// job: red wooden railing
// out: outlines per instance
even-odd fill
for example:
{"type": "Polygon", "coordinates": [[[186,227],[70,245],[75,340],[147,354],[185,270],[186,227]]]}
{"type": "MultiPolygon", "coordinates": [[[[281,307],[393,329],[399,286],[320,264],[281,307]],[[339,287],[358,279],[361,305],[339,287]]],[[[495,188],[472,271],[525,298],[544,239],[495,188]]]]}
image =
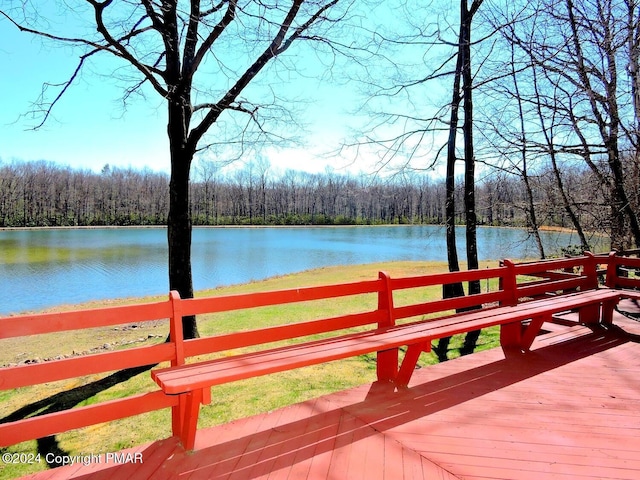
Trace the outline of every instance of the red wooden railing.
{"type": "Polygon", "coordinates": [[[606,285],[611,288],[631,289],[636,290],[640,289],[640,258],[620,255],[612,251],[607,260],[607,268],[606,285]]]}
{"type": "MultiPolygon", "coordinates": [[[[168,301],[85,310],[10,317],[0,319],[0,339],[18,338],[22,336],[78,330],[170,318],[172,336],[176,327],[181,328],[181,317],[179,313],[180,297],[173,291],[168,301]]],[[[147,346],[38,363],[0,368],[0,390],[8,390],[117,370],[155,364],[164,361],[176,362],[176,349],[170,342],[158,345],[147,346]]],[[[110,421],[177,405],[179,399],[167,396],[159,390],[153,392],[140,394],[125,398],[8,423],[0,424],[0,446],[6,446],[94,424],[110,421]]]]}
{"type": "MultiPolygon", "coordinates": [[[[176,292],[171,292],[167,301],[94,309],[0,318],[0,339],[11,339],[26,336],[169,319],[170,340],[166,343],[40,363],[0,368],[0,390],[10,390],[50,382],[166,362],[180,366],[188,357],[256,344],[295,338],[365,325],[390,326],[400,320],[426,314],[489,304],[511,305],[524,300],[561,292],[597,288],[597,265],[607,265],[607,286],[614,288],[640,288],[640,279],[619,276],[621,268],[640,269],[640,259],[609,255],[586,255],[582,257],[517,264],[506,259],[499,267],[478,270],[437,274],[393,279],[381,272],[377,279],[344,284],[309,287],[284,290],[181,300],[176,292]],[[304,320],[291,324],[274,326],[248,332],[236,332],[180,342],[174,340],[182,337],[182,316],[219,312],[367,294],[378,296],[375,308],[351,314],[317,320],[304,320]],[[499,283],[498,287],[476,295],[404,305],[395,305],[399,291],[475,280],[499,283]]],[[[158,390],[46,415],[0,424],[0,448],[24,441],[164,408],[173,408],[175,420],[179,402],[178,397],[165,395],[161,390],[158,390]]],[[[397,351],[378,352],[378,376],[388,377],[397,367],[397,351]]]]}
{"type": "Polygon", "coordinates": [[[506,259],[501,263],[511,270],[507,277],[512,284],[507,290],[513,293],[512,303],[514,304],[524,298],[536,298],[554,293],[560,293],[597,288],[598,284],[597,265],[608,261],[608,257],[602,255],[597,256],[587,252],[584,256],[531,262],[516,263],[506,259]]]}

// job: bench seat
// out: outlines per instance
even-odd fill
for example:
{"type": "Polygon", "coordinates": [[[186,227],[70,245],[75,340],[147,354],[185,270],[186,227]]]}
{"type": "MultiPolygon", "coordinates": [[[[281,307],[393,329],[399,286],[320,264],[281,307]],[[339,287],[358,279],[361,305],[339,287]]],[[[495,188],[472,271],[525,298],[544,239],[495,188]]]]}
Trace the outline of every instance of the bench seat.
{"type": "Polygon", "coordinates": [[[636,290],[631,290],[619,289],[618,291],[620,294],[621,298],[631,299],[636,300],[640,300],[640,291],[636,290]]]}
{"type": "Polygon", "coordinates": [[[207,404],[212,386],[253,377],[327,362],[379,351],[385,351],[405,346],[409,349],[395,379],[397,386],[406,386],[421,352],[431,350],[431,340],[497,325],[502,326],[501,343],[505,353],[513,351],[526,352],[545,321],[551,320],[552,315],[575,309],[587,312],[580,318],[589,321],[610,321],[613,310],[620,297],[620,291],[605,288],[568,294],[526,302],[517,305],[481,309],[443,317],[348,334],[195,363],[153,370],[151,376],[165,393],[171,395],[185,395],[185,404],[181,407],[180,432],[185,448],[193,449],[200,402],[207,404]],[[602,305],[602,318],[599,312],[602,305]]]}

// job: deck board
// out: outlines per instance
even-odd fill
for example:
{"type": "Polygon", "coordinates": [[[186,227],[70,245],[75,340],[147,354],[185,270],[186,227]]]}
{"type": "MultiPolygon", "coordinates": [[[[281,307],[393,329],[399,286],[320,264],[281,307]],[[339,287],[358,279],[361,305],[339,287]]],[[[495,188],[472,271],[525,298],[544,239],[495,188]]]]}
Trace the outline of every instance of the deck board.
{"type": "Polygon", "coordinates": [[[198,431],[195,453],[186,453],[174,437],[128,450],[144,454],[144,464],[74,466],[31,475],[30,479],[69,478],[96,480],[100,478],[209,479],[374,479],[476,479],[640,479],[640,364],[640,323],[615,314],[616,328],[593,330],[580,326],[552,325],[535,342],[529,355],[505,359],[500,349],[483,352],[416,371],[407,390],[391,392],[388,385],[366,385],[231,423],[198,431]]]}

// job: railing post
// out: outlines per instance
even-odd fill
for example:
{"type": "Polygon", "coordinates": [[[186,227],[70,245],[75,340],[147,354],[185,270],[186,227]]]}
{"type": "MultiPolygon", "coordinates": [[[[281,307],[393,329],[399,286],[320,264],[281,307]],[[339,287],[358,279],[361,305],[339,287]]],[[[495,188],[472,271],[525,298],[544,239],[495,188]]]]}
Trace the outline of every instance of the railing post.
{"type": "Polygon", "coordinates": [[[585,262],[583,274],[586,276],[586,289],[598,289],[597,263],[595,257],[595,256],[592,252],[586,251],[584,253],[586,257],[585,262]]]}
{"type": "MultiPolygon", "coordinates": [[[[379,272],[379,278],[382,282],[382,287],[378,292],[378,310],[386,311],[387,313],[384,319],[377,324],[379,328],[391,327],[395,325],[393,297],[393,292],[390,285],[390,278],[388,274],[384,272],[379,272]]],[[[388,349],[390,350],[377,351],[377,380],[390,382],[395,380],[398,370],[398,348],[388,349]]]]}
{"type": "MultiPolygon", "coordinates": [[[[520,322],[515,323],[508,323],[500,325],[500,340],[501,346],[506,356],[510,356],[514,352],[520,353],[522,340],[522,327],[520,322]]],[[[517,306],[518,300],[516,270],[514,262],[509,259],[504,259],[502,263],[507,269],[507,273],[501,279],[501,287],[505,294],[505,301],[500,303],[501,306],[517,306]]]]}
{"type": "Polygon", "coordinates": [[[618,273],[617,266],[617,255],[615,251],[609,252],[607,266],[606,283],[607,287],[613,288],[617,288],[617,271],[618,273]]]}
{"type": "MultiPolygon", "coordinates": [[[[585,251],[585,261],[583,269],[583,275],[586,276],[586,282],[585,289],[598,289],[597,270],[595,257],[592,252],[585,251]]],[[[600,321],[601,315],[601,311],[599,303],[594,305],[586,306],[579,310],[579,323],[596,323],[600,321]]]]}
{"type": "Polygon", "coordinates": [[[505,276],[501,278],[501,287],[505,293],[506,301],[501,303],[501,305],[517,305],[518,303],[517,284],[515,266],[514,262],[509,259],[503,259],[503,265],[507,268],[507,272],[505,276]]]}
{"type": "MultiPolygon", "coordinates": [[[[171,362],[172,366],[184,365],[185,361],[184,352],[181,299],[178,291],[172,290],[169,295],[169,299],[172,309],[172,315],[170,319],[170,330],[169,341],[174,344],[175,352],[175,357],[171,362]]],[[[183,420],[186,409],[186,399],[184,395],[180,395],[178,405],[172,407],[172,429],[173,435],[182,437],[183,429],[183,420]]]]}
{"type": "Polygon", "coordinates": [[[170,320],[170,342],[174,344],[176,353],[175,358],[171,361],[172,366],[184,365],[184,344],[182,320],[182,308],[180,295],[177,291],[172,290],[169,295],[172,308],[172,316],[170,320]]]}

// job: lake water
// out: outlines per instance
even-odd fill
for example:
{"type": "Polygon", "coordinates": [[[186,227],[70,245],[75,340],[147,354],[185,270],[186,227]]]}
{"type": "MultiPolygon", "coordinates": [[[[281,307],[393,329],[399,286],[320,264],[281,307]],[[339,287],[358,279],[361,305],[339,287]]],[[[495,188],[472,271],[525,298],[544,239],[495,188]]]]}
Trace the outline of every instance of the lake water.
{"type": "MultiPolygon", "coordinates": [[[[2,291],[0,314],[38,309],[60,304],[74,304],[90,300],[162,294],[168,292],[166,228],[102,228],[85,229],[0,230],[0,284],[2,291]]],[[[393,226],[389,227],[194,228],[192,258],[195,290],[245,282],[325,266],[400,260],[446,260],[445,232],[442,226],[393,226]]],[[[478,232],[478,246],[480,259],[522,258],[537,255],[534,241],[522,229],[480,228],[478,232]]],[[[545,232],[543,236],[547,252],[558,251],[561,246],[578,243],[577,238],[567,233],[545,232]]],[[[461,263],[464,259],[464,244],[459,244],[461,263]]],[[[462,227],[457,233],[460,242],[465,236],[462,227]]]]}

